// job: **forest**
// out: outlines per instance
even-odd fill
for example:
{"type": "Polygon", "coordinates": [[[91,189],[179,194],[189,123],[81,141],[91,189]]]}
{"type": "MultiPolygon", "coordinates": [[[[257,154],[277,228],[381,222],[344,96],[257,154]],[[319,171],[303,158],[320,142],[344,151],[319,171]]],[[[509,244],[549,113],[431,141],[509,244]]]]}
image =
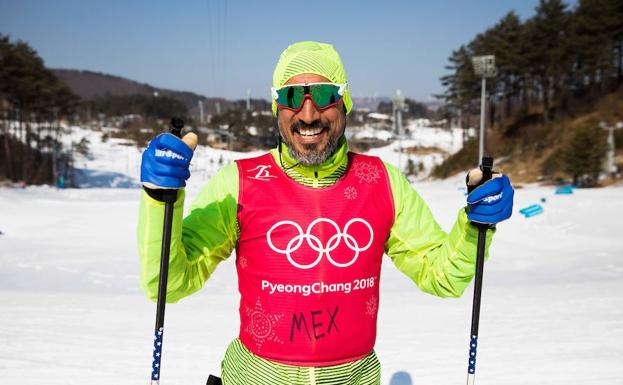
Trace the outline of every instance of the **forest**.
{"type": "MultiPolygon", "coordinates": [[[[474,72],[471,59],[480,55],[495,55],[497,75],[487,80],[486,120],[488,125],[486,148],[488,153],[499,157],[520,156],[539,163],[538,174],[557,178],[571,177],[578,184],[583,178],[587,184],[595,184],[605,150],[605,133],[598,126],[598,119],[612,125],[623,118],[619,109],[623,76],[623,2],[619,0],[580,0],[574,9],[560,0],[540,0],[533,16],[523,22],[513,11],[507,14],[493,26],[452,52],[447,69],[449,74],[441,78],[445,91],[442,97],[451,113],[462,117],[464,126],[478,127],[481,80],[474,72]],[[600,113],[581,123],[576,118],[597,109],[600,113]],[[573,160],[585,153],[591,153],[591,157],[582,163],[573,160]]],[[[476,157],[474,150],[477,144],[471,144],[436,169],[436,175],[442,177],[455,171],[461,162],[476,157]]]]}

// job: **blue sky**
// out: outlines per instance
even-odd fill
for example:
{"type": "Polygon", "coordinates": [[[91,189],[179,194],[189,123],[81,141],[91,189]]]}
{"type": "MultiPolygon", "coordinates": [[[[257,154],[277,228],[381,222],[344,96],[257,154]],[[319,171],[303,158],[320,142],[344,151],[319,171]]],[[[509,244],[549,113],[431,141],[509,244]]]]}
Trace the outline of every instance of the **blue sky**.
{"type": "Polygon", "coordinates": [[[469,41],[478,33],[493,25],[509,11],[514,10],[523,20],[531,16],[539,0],[469,0],[355,1],[236,1],[214,0],[160,1],[82,0],[0,0],[0,33],[25,41],[35,48],[49,67],[93,70],[120,76],[166,88],[192,91],[208,96],[222,96],[232,99],[243,98],[249,88],[253,97],[268,98],[273,69],[282,50],[294,41],[315,40],[332,43],[338,49],[346,68],[352,94],[356,96],[391,96],[398,88],[407,96],[423,101],[442,90],[439,80],[452,50],[469,41]]]}

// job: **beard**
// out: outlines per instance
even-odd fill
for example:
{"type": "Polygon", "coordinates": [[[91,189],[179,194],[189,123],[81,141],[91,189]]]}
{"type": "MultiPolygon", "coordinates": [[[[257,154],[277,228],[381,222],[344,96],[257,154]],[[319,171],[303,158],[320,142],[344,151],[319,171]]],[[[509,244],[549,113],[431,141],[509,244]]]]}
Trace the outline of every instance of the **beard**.
{"type": "MultiPolygon", "coordinates": [[[[343,135],[345,127],[344,127],[339,135],[330,135],[327,143],[323,148],[319,148],[322,144],[301,144],[305,152],[299,152],[287,136],[281,135],[282,139],[287,145],[290,156],[296,160],[300,164],[306,166],[316,166],[320,165],[333,155],[339,144],[339,138],[343,135]]],[[[321,128],[330,130],[329,126],[321,123],[320,120],[309,125],[299,121],[292,124],[289,130],[297,131],[301,128],[321,128]]],[[[279,125],[280,132],[282,130],[281,124],[279,125]]]]}

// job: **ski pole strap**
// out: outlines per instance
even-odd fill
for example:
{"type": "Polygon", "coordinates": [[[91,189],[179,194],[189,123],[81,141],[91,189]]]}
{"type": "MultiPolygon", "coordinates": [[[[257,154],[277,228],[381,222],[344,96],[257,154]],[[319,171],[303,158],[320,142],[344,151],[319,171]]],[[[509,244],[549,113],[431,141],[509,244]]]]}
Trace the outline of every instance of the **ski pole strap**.
{"type": "Polygon", "coordinates": [[[155,331],[152,366],[151,385],[159,385],[160,373],[161,355],[162,347],[163,331],[163,327],[161,327],[155,331]]]}

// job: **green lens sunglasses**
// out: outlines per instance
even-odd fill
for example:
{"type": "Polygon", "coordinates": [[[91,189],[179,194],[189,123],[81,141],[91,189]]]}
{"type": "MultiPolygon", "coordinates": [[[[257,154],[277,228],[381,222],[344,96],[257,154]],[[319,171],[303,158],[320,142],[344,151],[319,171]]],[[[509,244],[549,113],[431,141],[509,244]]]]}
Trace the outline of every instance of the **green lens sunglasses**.
{"type": "Polygon", "coordinates": [[[278,107],[294,111],[299,111],[302,107],[305,99],[309,98],[318,110],[324,110],[333,106],[337,105],[343,96],[347,87],[347,83],[341,84],[320,82],[318,83],[290,84],[279,88],[272,87],[271,90],[272,97],[275,101],[278,107]]]}

